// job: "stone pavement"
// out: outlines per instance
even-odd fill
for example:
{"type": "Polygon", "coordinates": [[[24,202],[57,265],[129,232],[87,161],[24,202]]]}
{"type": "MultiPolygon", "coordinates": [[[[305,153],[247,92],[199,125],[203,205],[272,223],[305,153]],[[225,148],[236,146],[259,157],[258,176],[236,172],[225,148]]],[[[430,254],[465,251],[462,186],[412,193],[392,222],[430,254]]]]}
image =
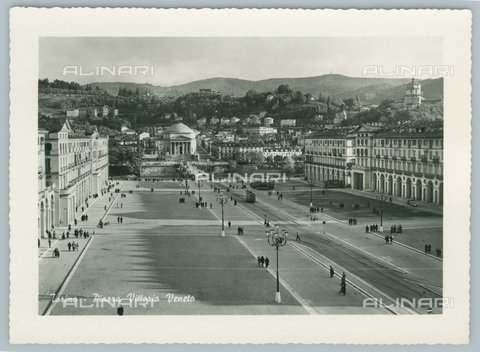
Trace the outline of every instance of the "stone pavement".
{"type": "Polygon", "coordinates": [[[109,193],[92,200],[89,207],[82,213],[77,216],[77,226],[72,226],[72,231],[68,239],[62,240],[61,237],[62,232],[67,230],[67,228],[57,228],[57,236],[60,239],[52,240],[51,248],[48,248],[48,239],[42,239],[39,251],[39,301],[38,314],[45,314],[51,303],[54,296],[58,293],[70,272],[88,244],[93,240],[93,233],[98,234],[102,234],[102,229],[97,228],[98,222],[106,213],[103,207],[108,207],[114,204],[115,200],[119,195],[114,193],[113,199],[109,202],[109,193]],[[82,229],[89,232],[90,237],[86,239],[81,237],[76,238],[73,234],[75,229],[82,229]],[[79,244],[78,251],[69,251],[67,245],[70,241],[79,244]],[[53,254],[54,247],[60,249],[60,258],[54,258],[53,254]],[[88,221],[81,221],[81,215],[88,214],[88,221]]]}

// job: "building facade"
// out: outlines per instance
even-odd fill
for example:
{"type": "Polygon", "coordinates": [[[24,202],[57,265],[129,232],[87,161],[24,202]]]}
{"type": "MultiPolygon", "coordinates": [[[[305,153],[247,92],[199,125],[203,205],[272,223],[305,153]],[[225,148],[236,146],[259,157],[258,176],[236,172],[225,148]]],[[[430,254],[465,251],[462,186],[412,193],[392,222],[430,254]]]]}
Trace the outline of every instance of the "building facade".
{"type": "Polygon", "coordinates": [[[324,131],[323,133],[305,138],[305,174],[307,178],[322,182],[334,180],[342,181],[346,185],[351,184],[351,166],[355,161],[354,152],[355,142],[354,129],[350,128],[338,128],[324,131]]]}
{"type": "Polygon", "coordinates": [[[313,136],[305,138],[305,170],[307,178],[320,181],[339,180],[344,180],[346,185],[354,189],[363,191],[382,192],[389,195],[443,205],[444,190],[443,181],[443,121],[418,124],[409,123],[389,128],[366,125],[342,133],[340,128],[327,131],[322,135],[313,136]]]}
{"type": "MultiPolygon", "coordinates": [[[[73,223],[75,219],[81,211],[81,206],[85,207],[89,200],[94,194],[98,194],[108,183],[108,137],[100,136],[95,126],[81,131],[73,130],[68,120],[59,118],[41,118],[39,120],[39,134],[43,133],[45,137],[44,154],[44,162],[45,188],[51,187],[54,194],[53,205],[50,201],[50,206],[54,213],[50,220],[46,220],[45,225],[51,221],[51,225],[63,227],[73,223]]],[[[45,238],[45,231],[49,228],[45,227],[40,228],[40,235],[45,238]]],[[[41,162],[39,157],[39,167],[41,162]]]]}

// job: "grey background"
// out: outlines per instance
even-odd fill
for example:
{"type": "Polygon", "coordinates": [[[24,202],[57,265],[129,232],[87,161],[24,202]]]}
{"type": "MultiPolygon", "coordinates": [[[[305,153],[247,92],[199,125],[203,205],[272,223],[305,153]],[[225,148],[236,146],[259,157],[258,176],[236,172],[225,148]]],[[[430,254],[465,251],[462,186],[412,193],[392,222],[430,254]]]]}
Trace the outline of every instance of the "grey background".
{"type": "MultiPolygon", "coordinates": [[[[88,345],[72,345],[68,346],[56,345],[9,345],[9,232],[9,85],[9,8],[16,6],[51,7],[61,6],[66,7],[121,7],[206,8],[307,8],[311,9],[332,8],[369,8],[436,8],[471,9],[473,13],[472,66],[472,114],[472,166],[471,213],[476,215],[479,211],[478,204],[479,187],[476,183],[480,170],[478,166],[479,154],[476,150],[480,145],[480,123],[475,119],[480,112],[479,93],[480,80],[479,75],[480,66],[477,59],[480,54],[480,23],[476,20],[480,13],[480,0],[467,1],[459,0],[370,0],[366,1],[342,0],[333,1],[317,0],[195,0],[95,0],[80,0],[64,1],[42,0],[38,1],[0,0],[0,185],[0,283],[0,347],[0,351],[82,351],[87,348],[91,351],[128,351],[133,350],[152,351],[156,350],[180,352],[188,351],[209,352],[225,351],[236,352],[252,351],[279,352],[292,351],[307,352],[319,350],[337,352],[343,351],[378,352],[388,349],[390,351],[433,351],[438,352],[449,351],[480,351],[478,295],[480,266],[480,241],[476,237],[480,224],[478,217],[471,217],[471,301],[470,342],[469,346],[427,345],[399,346],[298,345],[88,345]]],[[[266,326],[257,327],[266,334],[274,333],[266,326]]],[[[345,317],[345,334],[348,334],[349,326],[348,317],[345,317]]],[[[287,327],[284,333],[292,331],[291,327],[287,327]]],[[[386,333],[401,333],[390,331],[387,326],[386,333]]]]}

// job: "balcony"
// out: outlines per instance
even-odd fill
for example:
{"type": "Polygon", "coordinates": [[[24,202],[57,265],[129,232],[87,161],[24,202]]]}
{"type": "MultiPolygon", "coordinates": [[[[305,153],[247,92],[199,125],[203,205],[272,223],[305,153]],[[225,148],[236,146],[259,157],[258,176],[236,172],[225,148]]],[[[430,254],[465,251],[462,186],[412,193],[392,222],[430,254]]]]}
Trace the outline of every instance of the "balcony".
{"type": "Polygon", "coordinates": [[[376,155],[375,157],[378,158],[380,158],[380,155],[376,155]]]}
{"type": "Polygon", "coordinates": [[[397,156],[393,156],[391,157],[393,160],[397,160],[397,156]]]}
{"type": "Polygon", "coordinates": [[[385,168],[380,168],[379,166],[378,171],[381,172],[385,172],[385,168]]]}
{"type": "Polygon", "coordinates": [[[443,181],[443,175],[436,175],[436,179],[440,181],[443,181]]]}
{"type": "Polygon", "coordinates": [[[420,158],[421,162],[427,162],[428,160],[427,156],[421,156],[420,158]]]}
{"type": "Polygon", "coordinates": [[[370,170],[372,171],[376,171],[379,169],[376,167],[371,167],[370,170]]]}
{"type": "Polygon", "coordinates": [[[388,173],[392,173],[395,171],[393,169],[387,168],[386,171],[388,173]]]}
{"type": "Polygon", "coordinates": [[[439,158],[434,158],[436,157],[432,158],[433,163],[437,164],[441,161],[440,160],[439,158]]]}
{"type": "Polygon", "coordinates": [[[406,161],[406,157],[404,156],[402,156],[401,159],[402,161],[406,161]]]}
{"type": "Polygon", "coordinates": [[[416,157],[412,157],[409,159],[413,162],[415,162],[417,160],[416,157]]]}
{"type": "MultiPolygon", "coordinates": [[[[399,175],[403,173],[403,170],[396,169],[394,170],[395,174],[399,174],[399,175]]],[[[411,175],[411,172],[410,173],[411,175]]]]}
{"type": "Polygon", "coordinates": [[[385,154],[384,159],[388,159],[389,158],[387,154],[386,156],[385,154]]]}
{"type": "Polygon", "coordinates": [[[423,173],[415,172],[412,174],[416,177],[423,177],[423,173]]]}
{"type": "Polygon", "coordinates": [[[424,177],[430,179],[434,179],[435,177],[435,175],[434,174],[426,173],[425,172],[424,177]]]}

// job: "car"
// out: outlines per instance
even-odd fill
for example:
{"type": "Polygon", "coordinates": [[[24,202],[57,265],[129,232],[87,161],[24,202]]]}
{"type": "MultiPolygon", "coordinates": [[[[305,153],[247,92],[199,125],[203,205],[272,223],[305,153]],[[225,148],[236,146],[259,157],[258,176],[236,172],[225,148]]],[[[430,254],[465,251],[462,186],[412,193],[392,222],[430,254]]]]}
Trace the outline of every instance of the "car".
{"type": "Polygon", "coordinates": [[[407,200],[407,205],[409,205],[413,207],[417,207],[418,206],[416,202],[413,200],[407,200]]]}

